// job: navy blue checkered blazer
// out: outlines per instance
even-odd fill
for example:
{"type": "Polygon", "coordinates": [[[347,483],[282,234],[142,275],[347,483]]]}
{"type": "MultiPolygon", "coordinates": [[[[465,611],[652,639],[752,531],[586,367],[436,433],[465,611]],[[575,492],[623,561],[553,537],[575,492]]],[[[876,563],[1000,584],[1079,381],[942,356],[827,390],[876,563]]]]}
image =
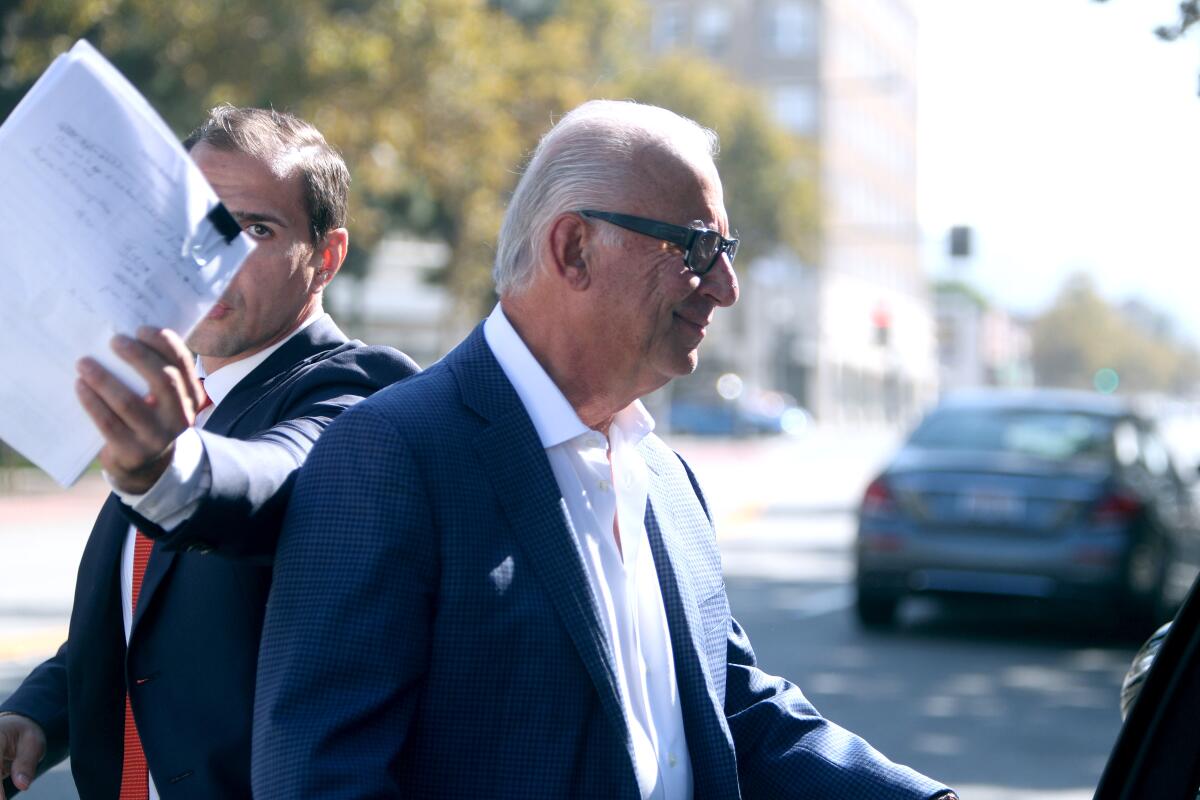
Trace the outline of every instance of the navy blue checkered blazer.
{"type": "MultiPolygon", "coordinates": [[[[561,494],[531,421],[478,329],[435,366],[360,403],[333,423],[316,445],[297,482],[278,549],[260,656],[254,727],[253,780],[255,798],[637,798],[630,734],[618,694],[615,666],[561,494]]],[[[887,760],[859,738],[822,718],[794,685],[759,671],[746,634],[730,615],[713,528],[700,491],[684,462],[651,435],[640,446],[651,472],[647,526],[667,611],[697,798],[788,797],[878,800],[929,798],[946,788],[887,760]]]]}

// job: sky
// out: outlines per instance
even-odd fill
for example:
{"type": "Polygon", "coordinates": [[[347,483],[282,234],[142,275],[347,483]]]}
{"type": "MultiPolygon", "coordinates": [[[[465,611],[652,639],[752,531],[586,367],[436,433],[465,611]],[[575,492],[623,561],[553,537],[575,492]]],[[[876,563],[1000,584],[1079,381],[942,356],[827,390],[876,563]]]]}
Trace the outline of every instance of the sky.
{"type": "Polygon", "coordinates": [[[1050,304],[1066,276],[1081,271],[1093,276],[1105,298],[1116,301],[1136,297],[1173,315],[1182,332],[1200,345],[1200,96],[1200,29],[1172,44],[1157,39],[1152,29],[1177,18],[1175,0],[918,0],[919,40],[918,125],[919,210],[927,269],[937,277],[952,275],[973,284],[996,305],[1023,313],[1035,313],[1050,304]],[[957,223],[975,228],[976,256],[956,266],[944,255],[947,229],[957,223]]]}

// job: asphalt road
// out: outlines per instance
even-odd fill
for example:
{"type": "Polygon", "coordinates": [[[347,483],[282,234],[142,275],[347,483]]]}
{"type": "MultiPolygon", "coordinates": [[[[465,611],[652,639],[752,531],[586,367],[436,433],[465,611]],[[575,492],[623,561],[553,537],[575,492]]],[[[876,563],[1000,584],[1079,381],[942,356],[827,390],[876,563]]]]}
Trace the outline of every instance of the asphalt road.
{"type": "MultiPolygon", "coordinates": [[[[930,604],[907,606],[896,632],[865,634],[852,619],[849,550],[854,522],[848,510],[895,440],[888,433],[819,431],[799,439],[731,443],[681,439],[675,443],[697,470],[718,523],[732,610],[749,633],[763,668],[794,680],[826,716],[864,736],[888,756],[956,786],[965,800],[1080,800],[1090,798],[1119,727],[1116,696],[1136,643],[1111,640],[1074,624],[1042,619],[1038,611],[1010,608],[947,608],[930,604]]],[[[103,485],[87,482],[67,493],[56,490],[0,498],[0,562],[6,566],[6,580],[0,584],[0,692],[6,693],[62,640],[80,548],[103,494],[103,485]]],[[[76,799],[69,774],[61,768],[43,776],[25,797],[58,800],[76,799]]]]}

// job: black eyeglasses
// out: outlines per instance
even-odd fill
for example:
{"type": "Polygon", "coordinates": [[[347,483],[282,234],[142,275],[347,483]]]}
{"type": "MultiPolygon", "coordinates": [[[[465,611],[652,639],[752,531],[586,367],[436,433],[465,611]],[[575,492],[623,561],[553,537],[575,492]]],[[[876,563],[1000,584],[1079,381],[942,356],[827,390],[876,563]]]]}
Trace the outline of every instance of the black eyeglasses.
{"type": "Polygon", "coordinates": [[[684,264],[694,273],[702,276],[709,272],[723,252],[727,254],[731,265],[735,258],[739,242],[738,238],[726,238],[717,231],[701,227],[685,227],[645,218],[618,213],[593,210],[578,210],[579,214],[586,218],[598,219],[678,246],[684,250],[684,264]]]}

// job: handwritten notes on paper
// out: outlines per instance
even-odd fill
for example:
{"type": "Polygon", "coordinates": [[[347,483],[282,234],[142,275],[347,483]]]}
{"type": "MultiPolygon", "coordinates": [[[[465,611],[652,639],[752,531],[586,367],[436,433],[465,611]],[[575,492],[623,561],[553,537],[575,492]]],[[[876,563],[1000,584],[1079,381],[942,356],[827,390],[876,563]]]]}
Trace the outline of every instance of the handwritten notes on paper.
{"type": "Polygon", "coordinates": [[[219,203],[211,188],[165,124],[134,88],[91,46],[82,41],[53,63],[0,128],[0,218],[7,233],[0,251],[0,427],[0,437],[64,485],[72,483],[98,452],[103,442],[74,395],[75,361],[90,354],[139,392],[146,388],[140,377],[109,349],[114,333],[132,334],[139,325],[171,327],[185,334],[201,320],[226,287],[254,245],[242,234],[228,241],[215,234],[206,215],[219,203]]]}

